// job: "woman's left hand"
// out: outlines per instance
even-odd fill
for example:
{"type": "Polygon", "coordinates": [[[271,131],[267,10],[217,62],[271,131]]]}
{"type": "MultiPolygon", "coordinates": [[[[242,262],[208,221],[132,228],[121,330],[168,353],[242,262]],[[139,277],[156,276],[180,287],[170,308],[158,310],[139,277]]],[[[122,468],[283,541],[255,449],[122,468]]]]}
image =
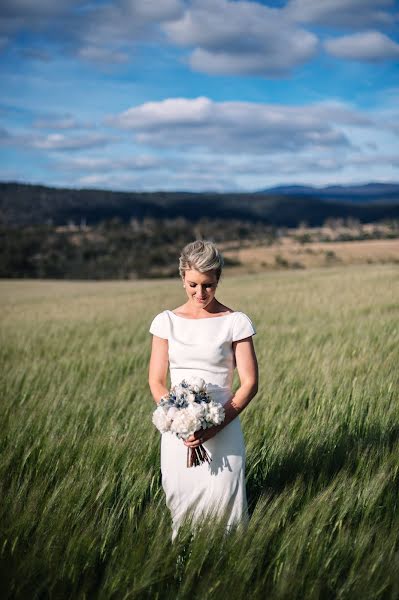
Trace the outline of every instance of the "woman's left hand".
{"type": "Polygon", "coordinates": [[[197,431],[187,439],[183,441],[186,446],[192,448],[198,447],[200,445],[204,442],[212,438],[220,430],[220,426],[213,426],[206,429],[201,429],[197,431]]]}

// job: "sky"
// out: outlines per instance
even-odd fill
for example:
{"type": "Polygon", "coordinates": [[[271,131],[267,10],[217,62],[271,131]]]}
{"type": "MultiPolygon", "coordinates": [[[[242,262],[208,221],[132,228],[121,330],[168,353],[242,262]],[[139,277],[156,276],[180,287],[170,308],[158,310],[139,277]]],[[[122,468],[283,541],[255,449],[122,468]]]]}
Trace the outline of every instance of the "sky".
{"type": "Polygon", "coordinates": [[[399,181],[399,3],[394,0],[275,0],[253,1],[221,0],[0,0],[0,180],[78,188],[95,188],[134,191],[180,190],[205,191],[252,191],[283,184],[325,185],[399,181]]]}

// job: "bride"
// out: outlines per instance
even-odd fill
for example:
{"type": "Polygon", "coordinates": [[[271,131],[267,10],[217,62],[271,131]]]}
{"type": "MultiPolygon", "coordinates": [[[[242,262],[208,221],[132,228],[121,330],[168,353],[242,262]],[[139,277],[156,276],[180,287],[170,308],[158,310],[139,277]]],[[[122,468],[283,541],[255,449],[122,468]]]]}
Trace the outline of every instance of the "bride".
{"type": "Polygon", "coordinates": [[[149,365],[149,386],[156,404],[169,391],[166,385],[169,367],[172,386],[192,377],[201,377],[207,384],[207,388],[214,400],[221,403],[225,410],[225,419],[222,424],[206,429],[201,429],[184,441],[168,431],[161,435],[161,463],[162,485],[172,520],[172,541],[176,538],[179,528],[187,515],[199,520],[207,513],[227,516],[227,529],[234,524],[248,524],[248,511],[245,481],[245,445],[239,415],[257,393],[258,387],[258,366],[252,338],[256,331],[250,318],[243,312],[231,309],[218,301],[215,296],[223,266],[223,256],[211,241],[196,240],[183,248],[179,261],[179,272],[187,297],[186,302],[173,310],[165,309],[153,318],[149,331],[153,334],[151,355],[149,365]],[[205,448],[212,460],[191,468],[187,468],[187,449],[201,445],[205,448]],[[232,391],[233,376],[236,367],[241,384],[234,395],[232,391]]]}

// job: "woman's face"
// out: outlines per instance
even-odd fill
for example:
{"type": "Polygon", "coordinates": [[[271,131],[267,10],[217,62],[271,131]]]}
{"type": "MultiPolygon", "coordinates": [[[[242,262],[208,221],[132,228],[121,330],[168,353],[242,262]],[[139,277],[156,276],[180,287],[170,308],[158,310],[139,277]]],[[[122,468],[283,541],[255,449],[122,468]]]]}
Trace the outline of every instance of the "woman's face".
{"type": "Polygon", "coordinates": [[[210,304],[214,298],[218,282],[215,271],[213,270],[203,273],[193,269],[194,270],[186,270],[184,274],[184,284],[187,295],[190,302],[193,306],[204,308],[210,304]]]}

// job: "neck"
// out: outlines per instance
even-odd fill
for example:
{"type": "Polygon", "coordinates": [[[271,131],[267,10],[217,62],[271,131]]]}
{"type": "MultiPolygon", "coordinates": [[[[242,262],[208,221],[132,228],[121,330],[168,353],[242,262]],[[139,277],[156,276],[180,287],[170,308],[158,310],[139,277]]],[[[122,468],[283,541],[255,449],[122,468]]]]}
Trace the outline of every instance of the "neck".
{"type": "Polygon", "coordinates": [[[200,307],[196,306],[194,300],[185,305],[187,306],[188,310],[192,315],[197,317],[202,315],[215,313],[219,312],[219,303],[214,298],[209,304],[204,307],[200,307]]]}

